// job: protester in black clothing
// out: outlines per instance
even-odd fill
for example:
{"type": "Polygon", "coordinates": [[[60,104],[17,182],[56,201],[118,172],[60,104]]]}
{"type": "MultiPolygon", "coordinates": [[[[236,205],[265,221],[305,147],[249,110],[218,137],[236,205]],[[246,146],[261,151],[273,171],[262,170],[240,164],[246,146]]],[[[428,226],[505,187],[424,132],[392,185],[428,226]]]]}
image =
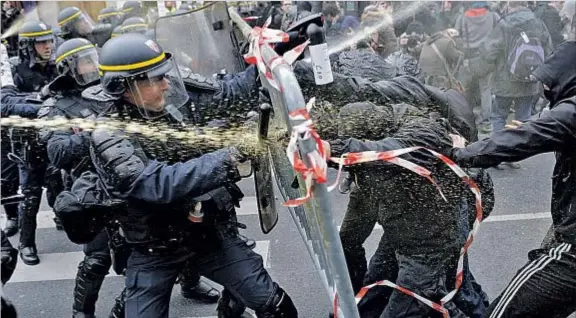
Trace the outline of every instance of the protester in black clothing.
{"type": "Polygon", "coordinates": [[[555,152],[557,161],[553,172],[551,208],[555,241],[546,248],[534,250],[529,253],[529,261],[515,276],[499,297],[492,304],[489,310],[491,318],[510,317],[565,317],[576,310],[576,221],[576,63],[576,41],[561,43],[545,62],[533,75],[543,83],[545,96],[551,106],[549,111],[542,112],[538,118],[524,123],[515,129],[505,130],[494,133],[490,138],[472,144],[462,149],[453,149],[452,156],[458,164],[463,166],[492,167],[504,161],[519,161],[542,153],[555,152]]]}

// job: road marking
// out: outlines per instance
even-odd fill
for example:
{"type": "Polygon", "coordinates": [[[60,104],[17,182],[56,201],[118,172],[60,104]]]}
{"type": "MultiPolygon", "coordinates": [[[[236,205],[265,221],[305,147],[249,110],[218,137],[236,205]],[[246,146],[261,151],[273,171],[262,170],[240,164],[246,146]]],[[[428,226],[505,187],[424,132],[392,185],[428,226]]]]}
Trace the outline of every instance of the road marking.
{"type": "MultiPolygon", "coordinates": [[[[481,223],[502,222],[509,221],[530,220],[543,219],[547,219],[551,218],[551,212],[543,212],[541,213],[529,213],[513,214],[497,215],[491,216],[486,219],[481,223]]],[[[373,230],[382,230],[382,226],[380,224],[376,224],[373,230]]],[[[338,226],[338,230],[340,230],[341,226],[338,226]]]]}
{"type": "MultiPolygon", "coordinates": [[[[80,251],[78,252],[39,254],[40,262],[38,265],[30,266],[25,264],[19,259],[13,275],[8,284],[13,283],[46,281],[65,280],[74,280],[77,272],[78,264],[84,259],[84,253],[80,251]]],[[[254,251],[262,256],[265,268],[269,268],[269,252],[270,242],[267,240],[263,241],[257,241],[254,251]]],[[[109,277],[117,277],[114,271],[110,270],[109,277]]]]}
{"type": "MultiPolygon", "coordinates": [[[[240,208],[236,208],[237,214],[238,216],[242,216],[257,215],[258,213],[257,200],[255,196],[248,196],[244,197],[240,203],[240,208]]],[[[43,210],[38,212],[37,219],[38,229],[55,228],[55,224],[53,220],[55,214],[50,210],[43,210]]],[[[0,216],[0,224],[3,229],[6,221],[6,217],[4,211],[0,216]]]]}

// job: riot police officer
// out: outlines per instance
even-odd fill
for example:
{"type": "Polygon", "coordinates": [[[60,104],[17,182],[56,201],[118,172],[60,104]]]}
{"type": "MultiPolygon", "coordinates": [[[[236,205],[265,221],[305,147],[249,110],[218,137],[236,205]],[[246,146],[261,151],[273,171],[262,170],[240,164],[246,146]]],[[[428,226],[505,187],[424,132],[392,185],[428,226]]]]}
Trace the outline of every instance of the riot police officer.
{"type": "Polygon", "coordinates": [[[124,14],[124,18],[127,19],[133,17],[142,17],[143,15],[141,3],[138,1],[127,1],[123,3],[122,11],[124,14]]]}
{"type": "Polygon", "coordinates": [[[52,29],[47,25],[40,21],[27,21],[20,27],[18,36],[19,50],[19,62],[12,71],[14,79],[14,83],[21,92],[39,92],[43,86],[49,83],[56,75],[56,71],[54,65],[54,37],[52,29]]]}
{"type": "MultiPolygon", "coordinates": [[[[89,100],[82,97],[82,92],[88,88],[98,83],[100,78],[97,70],[98,56],[95,46],[88,40],[81,38],[77,38],[66,41],[58,48],[56,62],[59,75],[57,79],[50,84],[50,89],[54,92],[54,97],[46,101],[44,106],[39,113],[39,117],[63,116],[67,118],[94,118],[101,113],[106,111],[107,103],[94,100],[89,100]]],[[[73,310],[74,317],[93,317],[98,293],[105,276],[110,268],[112,262],[108,245],[108,235],[103,231],[100,235],[84,246],[85,258],[79,265],[75,284],[73,310]]],[[[82,141],[86,138],[86,134],[79,131],[75,133],[71,131],[42,131],[40,135],[41,139],[46,145],[49,159],[57,168],[66,170],[67,184],[78,178],[79,174],[89,169],[85,155],[87,151],[82,141]],[[67,148],[64,152],[63,146],[67,148]]],[[[113,313],[120,310],[114,308],[113,313]]]]}
{"type": "MultiPolygon", "coordinates": [[[[234,148],[222,149],[191,160],[190,155],[195,150],[183,151],[147,140],[125,139],[103,130],[96,130],[91,134],[93,145],[93,162],[102,181],[118,196],[126,200],[128,214],[119,218],[124,235],[132,248],[126,271],[126,317],[167,317],[172,285],[185,262],[191,262],[201,274],[224,286],[227,291],[227,298],[239,308],[223,305],[218,306],[219,317],[240,317],[245,306],[254,309],[259,317],[297,317],[297,311],[290,297],[271,278],[264,268],[262,258],[248,247],[230,227],[229,215],[243,194],[234,183],[239,180],[236,165],[241,156],[234,148]]],[[[197,90],[187,93],[171,54],[163,51],[157,43],[140,34],[124,34],[109,41],[101,51],[99,68],[102,74],[102,89],[118,98],[117,107],[122,116],[150,121],[177,122],[190,121],[192,111],[189,98],[197,102],[194,106],[209,109],[215,104],[230,104],[251,94],[237,82],[245,80],[246,73],[219,83],[207,80],[197,81],[197,90]]],[[[251,67],[252,81],[256,72],[251,67]]]]}
{"type": "Polygon", "coordinates": [[[121,30],[123,34],[128,33],[136,33],[145,34],[148,29],[148,26],[143,18],[137,17],[132,17],[125,20],[124,21],[121,26],[121,30]]]}
{"type": "Polygon", "coordinates": [[[58,25],[61,29],[62,32],[61,37],[66,40],[79,37],[87,39],[95,45],[101,47],[111,36],[113,28],[112,24],[100,24],[96,26],[88,14],[76,7],[68,7],[62,10],[61,10],[58,16],[58,25]]]}
{"type": "MultiPolygon", "coordinates": [[[[19,248],[21,257],[26,265],[35,265],[39,263],[35,242],[36,218],[40,204],[46,168],[46,163],[43,152],[37,146],[34,138],[18,138],[18,140],[11,140],[14,150],[18,156],[18,164],[20,171],[20,182],[25,199],[21,206],[21,214],[20,225],[21,231],[19,248]]],[[[54,66],[54,37],[52,29],[41,21],[27,21],[19,28],[19,56],[20,60],[17,66],[12,70],[14,83],[21,92],[41,92],[48,82],[52,80],[56,74],[54,66]]]]}
{"type": "MultiPolygon", "coordinates": [[[[66,41],[57,51],[57,64],[60,75],[51,85],[51,90],[55,91],[56,96],[48,101],[40,113],[41,117],[62,116],[68,118],[93,118],[107,112],[112,106],[110,96],[102,93],[98,86],[93,86],[99,82],[99,76],[96,68],[98,56],[93,45],[87,40],[79,38],[66,41]]],[[[76,316],[90,316],[94,314],[95,305],[101,285],[112,264],[112,260],[109,248],[108,232],[103,231],[85,245],[84,250],[86,256],[79,266],[74,293],[74,302],[73,309],[76,316]]],[[[41,134],[42,140],[46,143],[49,160],[57,167],[63,169],[67,172],[67,183],[72,183],[79,178],[82,173],[92,168],[87,159],[88,153],[88,145],[85,133],[68,131],[52,131],[41,134]]],[[[219,296],[218,291],[208,284],[202,281],[194,271],[186,271],[187,276],[181,278],[182,294],[188,298],[192,298],[207,302],[216,302],[219,296]]],[[[115,317],[123,317],[123,294],[117,299],[111,315],[115,317]]],[[[122,255],[116,255],[117,261],[122,255]]],[[[122,269],[116,271],[121,274],[122,269]]]]}
{"type": "Polygon", "coordinates": [[[114,7],[106,7],[99,12],[98,19],[98,23],[101,24],[111,24],[114,28],[122,24],[123,19],[124,21],[124,16],[122,12],[116,8],[114,7]]]}

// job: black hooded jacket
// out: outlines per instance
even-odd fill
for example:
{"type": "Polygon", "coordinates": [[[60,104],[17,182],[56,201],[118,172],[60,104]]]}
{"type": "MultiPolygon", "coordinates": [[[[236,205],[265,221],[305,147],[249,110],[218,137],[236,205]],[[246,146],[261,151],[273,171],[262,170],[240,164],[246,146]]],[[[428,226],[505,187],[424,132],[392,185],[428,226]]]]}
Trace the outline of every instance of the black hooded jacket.
{"type": "Polygon", "coordinates": [[[541,67],[534,74],[542,83],[551,89],[544,94],[551,103],[550,110],[542,113],[534,120],[527,122],[518,128],[494,133],[491,138],[474,143],[462,149],[454,149],[452,155],[458,164],[466,166],[485,167],[495,166],[501,162],[516,162],[545,152],[555,152],[557,161],[553,173],[551,209],[556,239],[561,242],[576,244],[576,62],[576,41],[568,41],[558,46],[541,67]]]}

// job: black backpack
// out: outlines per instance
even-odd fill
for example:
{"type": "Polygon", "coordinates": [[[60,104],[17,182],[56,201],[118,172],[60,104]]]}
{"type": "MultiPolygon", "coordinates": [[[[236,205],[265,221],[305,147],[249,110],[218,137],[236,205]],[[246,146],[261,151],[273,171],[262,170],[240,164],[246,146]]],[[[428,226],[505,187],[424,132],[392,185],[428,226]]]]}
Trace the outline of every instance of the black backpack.
{"type": "Polygon", "coordinates": [[[538,26],[542,27],[542,24],[536,23],[534,19],[517,26],[510,27],[511,35],[507,41],[506,60],[507,69],[514,80],[521,82],[532,83],[538,81],[531,74],[545,61],[545,53],[541,38],[540,38],[537,30],[538,26]]]}

